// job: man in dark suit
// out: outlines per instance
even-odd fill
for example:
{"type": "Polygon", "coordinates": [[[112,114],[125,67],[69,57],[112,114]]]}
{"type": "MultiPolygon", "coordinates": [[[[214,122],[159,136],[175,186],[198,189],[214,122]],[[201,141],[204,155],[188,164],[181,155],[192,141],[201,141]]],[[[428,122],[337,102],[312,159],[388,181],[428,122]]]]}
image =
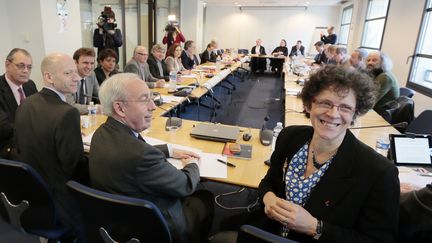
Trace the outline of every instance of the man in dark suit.
{"type": "Polygon", "coordinates": [[[158,79],[164,79],[165,81],[169,81],[169,72],[166,64],[164,60],[165,56],[166,50],[165,46],[161,44],[156,44],[152,47],[151,51],[151,55],[148,58],[147,62],[149,66],[150,71],[153,76],[154,77],[158,79]]]}
{"type": "Polygon", "coordinates": [[[152,146],[145,142],[139,133],[150,127],[153,112],[156,108],[147,85],[136,74],[125,73],[112,76],[101,85],[100,97],[104,112],[108,115],[107,121],[98,128],[92,137],[90,157],[90,177],[92,186],[98,189],[112,193],[145,199],[151,201],[157,205],[166,219],[175,242],[203,242],[207,237],[213,214],[213,198],[210,192],[202,190],[195,191],[200,178],[199,171],[199,156],[191,152],[175,149],[171,149],[169,145],[152,146]],[[183,170],[178,170],[167,161],[166,157],[180,158],[184,166],[183,170]]]}
{"type": "Polygon", "coordinates": [[[324,44],[330,44],[335,45],[337,40],[337,36],[334,32],[334,26],[329,26],[327,30],[328,35],[324,35],[323,33],[320,34],[321,38],[321,42],[322,40],[324,44]]]}
{"type": "Polygon", "coordinates": [[[289,55],[289,57],[302,55],[303,57],[304,55],[304,49],[305,49],[303,45],[302,47],[302,41],[300,40],[298,40],[296,44],[296,45],[293,46],[289,55]]]}
{"type": "MultiPolygon", "coordinates": [[[[267,60],[268,59],[264,58],[252,57],[251,60],[250,64],[251,68],[251,72],[253,73],[257,71],[258,71],[262,74],[266,70],[267,60]]],[[[262,43],[261,39],[257,39],[256,42],[256,46],[252,47],[251,52],[251,54],[264,55],[266,55],[265,48],[260,44],[262,43]]]]}
{"type": "Polygon", "coordinates": [[[327,57],[325,53],[324,47],[324,43],[321,41],[319,41],[314,44],[315,48],[318,53],[314,58],[314,62],[312,64],[322,65],[327,63],[327,57]]]}
{"type": "Polygon", "coordinates": [[[0,112],[4,114],[2,116],[3,120],[0,128],[2,132],[0,139],[0,157],[7,158],[9,157],[9,153],[13,145],[12,142],[14,125],[15,117],[15,113],[17,108],[25,98],[37,92],[37,89],[35,83],[29,79],[32,67],[32,57],[25,49],[15,48],[10,51],[6,58],[5,65],[6,73],[0,77],[0,112]]]}
{"type": "Polygon", "coordinates": [[[65,183],[76,176],[85,177],[87,164],[83,154],[83,146],[80,128],[80,118],[78,110],[66,102],[65,95],[76,92],[80,78],[75,64],[71,57],[64,54],[50,54],[43,59],[41,65],[44,87],[41,91],[31,96],[18,108],[15,121],[16,129],[16,146],[13,151],[14,159],[30,164],[42,177],[48,185],[54,198],[58,216],[60,222],[74,230],[78,236],[82,235],[79,210],[66,188],[65,183]]]}
{"type": "Polygon", "coordinates": [[[200,65],[201,61],[199,57],[196,54],[196,46],[194,41],[190,40],[187,40],[184,45],[184,49],[181,56],[182,63],[185,68],[189,70],[191,70],[197,66],[200,65]]]}
{"type": "Polygon", "coordinates": [[[215,63],[217,60],[217,55],[214,51],[216,47],[214,43],[209,43],[206,48],[203,52],[200,57],[201,59],[201,64],[203,64],[207,62],[211,62],[215,63]]]}

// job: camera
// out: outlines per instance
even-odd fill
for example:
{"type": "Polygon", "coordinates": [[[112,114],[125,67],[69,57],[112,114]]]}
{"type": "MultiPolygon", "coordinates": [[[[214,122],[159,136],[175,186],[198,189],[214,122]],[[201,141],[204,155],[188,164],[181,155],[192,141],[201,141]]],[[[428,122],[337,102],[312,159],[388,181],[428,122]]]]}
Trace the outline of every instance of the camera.
{"type": "Polygon", "coordinates": [[[108,23],[108,20],[111,18],[115,19],[115,15],[110,6],[105,6],[104,9],[104,11],[102,11],[100,16],[98,18],[97,24],[98,26],[103,28],[106,31],[110,30],[114,30],[117,26],[117,24],[115,23],[108,23]]]}
{"type": "Polygon", "coordinates": [[[176,31],[176,27],[178,27],[178,22],[173,21],[168,24],[166,26],[164,30],[169,33],[172,33],[176,31]]]}

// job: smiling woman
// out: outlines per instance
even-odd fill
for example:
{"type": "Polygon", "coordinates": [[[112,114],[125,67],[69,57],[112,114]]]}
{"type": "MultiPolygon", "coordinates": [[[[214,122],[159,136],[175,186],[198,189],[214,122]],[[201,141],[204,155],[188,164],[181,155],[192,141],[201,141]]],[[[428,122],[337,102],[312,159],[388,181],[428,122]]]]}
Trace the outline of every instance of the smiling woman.
{"type": "Polygon", "coordinates": [[[397,224],[399,201],[399,185],[396,168],[384,157],[378,154],[371,148],[360,142],[348,129],[356,118],[371,109],[374,103],[374,85],[369,77],[352,69],[330,65],[318,70],[304,86],[301,97],[306,110],[310,115],[312,126],[293,126],[283,129],[277,139],[275,150],[271,158],[271,164],[267,174],[260,184],[259,191],[264,207],[259,221],[249,222],[272,232],[302,242],[307,242],[322,238],[325,242],[353,242],[362,239],[367,241],[374,240],[380,242],[395,242],[397,235],[397,224]]]}

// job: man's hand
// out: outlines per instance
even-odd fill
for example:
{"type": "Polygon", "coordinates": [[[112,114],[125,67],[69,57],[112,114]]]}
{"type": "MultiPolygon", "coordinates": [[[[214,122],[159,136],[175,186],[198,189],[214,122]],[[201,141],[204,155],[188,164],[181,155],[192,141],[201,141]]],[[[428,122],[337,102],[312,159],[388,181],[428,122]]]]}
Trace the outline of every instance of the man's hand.
{"type": "Polygon", "coordinates": [[[155,87],[159,88],[163,88],[165,85],[165,80],[164,79],[160,79],[155,82],[155,87]]]}
{"type": "Polygon", "coordinates": [[[172,153],[173,151],[173,153],[172,157],[178,159],[187,159],[191,158],[200,159],[200,156],[197,154],[193,152],[179,149],[173,148],[172,153]]]}
{"type": "Polygon", "coordinates": [[[115,30],[107,30],[106,32],[111,35],[114,35],[115,34],[115,30]]]}

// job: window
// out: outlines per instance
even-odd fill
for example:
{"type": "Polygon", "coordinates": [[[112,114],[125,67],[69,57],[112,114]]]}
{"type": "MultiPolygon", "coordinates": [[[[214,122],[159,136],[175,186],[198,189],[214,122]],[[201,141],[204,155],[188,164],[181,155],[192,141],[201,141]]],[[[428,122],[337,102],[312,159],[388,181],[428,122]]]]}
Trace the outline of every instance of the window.
{"type": "Polygon", "coordinates": [[[361,44],[361,48],[377,50],[381,49],[382,39],[383,35],[385,26],[389,3],[390,0],[369,0],[367,10],[362,38],[361,44]]]}
{"type": "Polygon", "coordinates": [[[351,22],[353,9],[353,5],[350,6],[343,9],[342,17],[339,35],[339,40],[338,44],[341,45],[346,46],[348,42],[349,33],[350,29],[351,22]]]}
{"type": "Polygon", "coordinates": [[[427,0],[425,5],[425,9],[423,13],[423,18],[416,46],[415,53],[414,53],[409,76],[407,86],[414,89],[427,96],[432,97],[432,16],[431,18],[432,10],[432,0],[427,0]]]}

